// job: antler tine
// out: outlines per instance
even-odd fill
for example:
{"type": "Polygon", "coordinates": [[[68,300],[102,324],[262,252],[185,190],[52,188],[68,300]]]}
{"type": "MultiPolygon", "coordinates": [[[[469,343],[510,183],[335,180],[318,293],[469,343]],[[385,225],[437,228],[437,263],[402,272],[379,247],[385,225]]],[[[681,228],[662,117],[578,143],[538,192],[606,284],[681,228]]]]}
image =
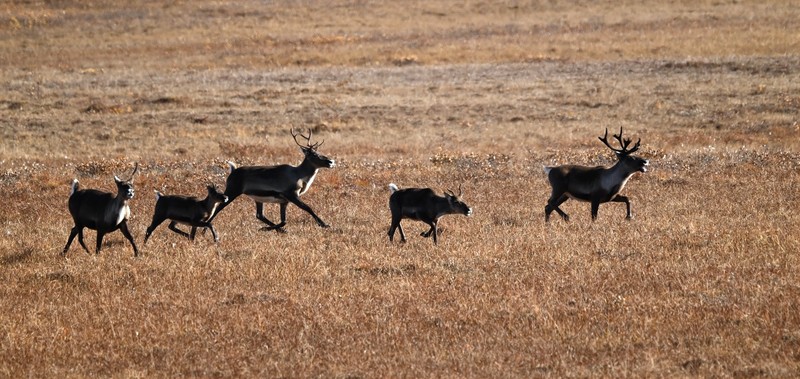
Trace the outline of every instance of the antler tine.
{"type": "Polygon", "coordinates": [[[603,137],[598,138],[608,147],[612,150],[619,154],[626,155],[630,154],[638,150],[640,146],[641,139],[637,140],[637,141],[633,148],[628,149],[632,141],[632,139],[623,138],[623,129],[621,126],[619,134],[614,134],[613,137],[620,143],[621,149],[613,148],[609,143],[607,137],[608,131],[607,127],[603,137]]]}
{"type": "Polygon", "coordinates": [[[633,148],[627,151],[628,154],[632,153],[638,150],[640,146],[641,138],[639,138],[635,144],[633,148]]]}
{"type": "Polygon", "coordinates": [[[311,143],[311,139],[313,135],[313,130],[309,128],[308,131],[308,137],[300,132],[295,133],[294,128],[290,128],[290,132],[293,137],[296,144],[302,148],[309,148],[313,150],[317,149],[324,144],[324,140],[318,143],[311,143]],[[306,140],[306,144],[304,145],[298,142],[296,138],[299,136],[306,140]]]}
{"type": "MultiPolygon", "coordinates": [[[[608,148],[616,152],[621,153],[623,152],[623,150],[617,149],[611,146],[607,138],[608,133],[608,129],[606,127],[605,133],[603,137],[598,137],[608,148]]],[[[614,135],[615,137],[617,136],[615,135],[614,135]]]]}
{"type": "Polygon", "coordinates": [[[138,162],[136,162],[133,170],[129,177],[129,180],[127,181],[131,182],[133,179],[135,174],[137,173],[138,169],[138,162]]]}
{"type": "Polygon", "coordinates": [[[617,139],[621,147],[620,153],[625,153],[627,152],[627,148],[631,141],[630,139],[623,139],[622,134],[623,136],[623,129],[621,126],[619,134],[614,134],[614,138],[617,139]]]}
{"type": "Polygon", "coordinates": [[[294,128],[290,128],[290,132],[294,140],[298,146],[303,147],[311,147],[309,144],[311,136],[311,132],[309,129],[309,136],[305,136],[300,132],[294,133],[294,128]],[[302,138],[306,139],[306,146],[305,146],[297,141],[298,136],[302,137],[302,138]]]}
{"type": "Polygon", "coordinates": [[[309,128],[308,131],[308,136],[302,134],[302,133],[299,135],[305,139],[306,139],[306,147],[313,147],[310,141],[311,141],[313,133],[313,130],[309,128]]]}
{"type": "Polygon", "coordinates": [[[630,154],[638,150],[640,146],[641,138],[639,138],[633,148],[628,149],[633,139],[626,138],[622,138],[623,131],[621,126],[619,135],[613,135],[620,143],[622,147],[621,154],[630,154]]]}
{"type": "Polygon", "coordinates": [[[462,197],[463,193],[462,187],[462,183],[459,183],[459,192],[458,196],[459,198],[462,197]]]}
{"type": "Polygon", "coordinates": [[[311,143],[311,139],[313,135],[313,129],[308,128],[308,136],[306,136],[301,133],[299,135],[304,138],[307,142],[305,147],[315,150],[319,148],[326,141],[322,140],[324,141],[317,143],[311,143]]]}

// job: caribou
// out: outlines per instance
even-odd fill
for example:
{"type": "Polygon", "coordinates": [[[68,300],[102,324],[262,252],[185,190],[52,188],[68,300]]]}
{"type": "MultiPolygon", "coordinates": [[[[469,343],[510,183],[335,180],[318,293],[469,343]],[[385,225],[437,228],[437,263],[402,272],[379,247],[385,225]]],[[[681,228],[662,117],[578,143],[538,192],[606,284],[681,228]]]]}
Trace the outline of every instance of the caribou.
{"type": "Polygon", "coordinates": [[[598,137],[605,145],[615,153],[618,162],[609,168],[601,166],[591,167],[575,165],[566,165],[551,167],[544,167],[544,171],[548,176],[549,182],[552,189],[551,195],[545,207],[545,220],[549,221],[551,212],[555,210],[566,222],[570,217],[558,207],[570,198],[591,203],[591,213],[592,221],[596,220],[598,214],[599,204],[609,202],[621,202],[626,204],[627,210],[627,219],[632,219],[631,208],[629,198],[620,194],[630,177],[637,172],[646,172],[650,161],[630,154],[639,150],[641,138],[629,149],[632,139],[622,139],[623,132],[621,127],[619,134],[613,134],[614,138],[619,142],[621,148],[613,148],[608,140],[608,128],[603,137],[598,137]]]}
{"type": "Polygon", "coordinates": [[[76,235],[81,246],[89,253],[88,249],[83,240],[83,229],[88,228],[97,231],[96,254],[100,253],[102,242],[104,235],[119,229],[132,245],[134,252],[134,257],[138,257],[138,251],[127,225],[127,221],[130,216],[130,209],[128,203],[134,196],[133,178],[139,168],[137,163],[128,180],[122,180],[118,176],[114,176],[117,189],[117,194],[91,189],[80,189],[78,179],[73,179],[68,204],[68,209],[74,221],[74,226],[71,231],[66,245],[60,255],[65,256],[76,235]]]}
{"type": "Polygon", "coordinates": [[[406,242],[405,234],[400,223],[402,219],[409,219],[421,221],[429,225],[430,229],[420,234],[424,239],[433,236],[433,243],[437,244],[438,231],[437,226],[440,217],[450,214],[462,214],[468,216],[472,216],[472,209],[460,199],[463,193],[460,185],[458,196],[449,190],[445,191],[444,196],[439,196],[430,188],[411,188],[399,189],[396,184],[390,182],[389,187],[390,193],[389,206],[391,213],[391,224],[388,231],[389,241],[393,241],[395,230],[399,230],[401,242],[406,242]]]}
{"type": "Polygon", "coordinates": [[[286,164],[271,166],[244,166],[238,167],[234,162],[227,162],[231,171],[226,181],[226,188],[224,194],[228,197],[228,201],[219,206],[216,213],[209,222],[234,200],[243,194],[249,197],[256,203],[256,218],[267,225],[261,230],[275,230],[281,232],[286,224],[286,212],[288,204],[292,203],[312,216],[319,226],[325,228],[329,227],[300,197],[309,190],[320,168],[332,168],[336,165],[334,160],[320,154],[317,150],[325,142],[311,143],[312,133],[310,129],[307,136],[292,129],[290,133],[304,155],[303,161],[297,166],[286,164]],[[280,204],[280,223],[274,223],[263,215],[263,203],[269,203],[280,204]],[[298,136],[305,140],[305,144],[301,144],[298,140],[298,136]]]}
{"type": "Polygon", "coordinates": [[[219,241],[216,231],[210,221],[220,204],[227,202],[228,198],[213,185],[207,185],[207,197],[201,200],[195,197],[175,195],[164,195],[156,190],[156,203],[152,221],[146,232],[144,240],[145,243],[156,228],[166,220],[170,219],[169,229],[176,233],[193,241],[198,227],[210,229],[215,243],[219,241]],[[190,233],[186,233],[178,228],[176,224],[183,224],[191,227],[190,233]]]}

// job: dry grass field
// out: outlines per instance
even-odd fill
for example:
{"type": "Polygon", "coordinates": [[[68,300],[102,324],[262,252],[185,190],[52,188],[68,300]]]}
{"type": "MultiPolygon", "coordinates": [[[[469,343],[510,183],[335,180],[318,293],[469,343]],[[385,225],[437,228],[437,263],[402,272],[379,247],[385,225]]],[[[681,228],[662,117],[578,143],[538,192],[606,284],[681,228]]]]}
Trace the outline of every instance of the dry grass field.
{"type": "MultiPolygon", "coordinates": [[[[791,1],[418,1],[172,1],[4,1],[0,14],[0,377],[476,377],[800,377],[800,46],[800,9],[791,1]],[[224,186],[228,159],[242,164],[298,163],[302,157],[288,129],[309,129],[338,167],[320,172],[305,200],[332,228],[323,229],[297,207],[289,206],[287,234],[260,231],[252,200],[241,196],[215,219],[222,240],[214,245],[208,232],[192,243],[160,226],[145,246],[142,241],[155,205],[154,188],[168,194],[203,195],[208,182],[224,186]],[[559,164],[611,165],[615,159],[596,137],[619,128],[643,143],[639,154],[652,162],[650,172],[634,175],[624,191],[632,200],[634,219],[627,222],[623,204],[601,204],[599,219],[591,223],[589,205],[570,200],[562,206],[573,218],[545,223],[543,211],[550,190],[541,166],[559,164]],[[101,255],[88,254],[75,242],[65,258],[60,255],[72,225],[66,204],[73,177],[85,187],[114,191],[113,174],[126,175],[136,162],[140,166],[129,224],[143,254],[137,259],[119,231],[106,236],[101,255]],[[406,220],[407,244],[387,241],[389,184],[463,190],[475,215],[443,217],[439,245],[419,236],[425,225],[406,220]]],[[[277,206],[269,205],[266,217],[278,218],[277,206]]],[[[95,232],[87,231],[87,245],[94,246],[95,232]]]]}

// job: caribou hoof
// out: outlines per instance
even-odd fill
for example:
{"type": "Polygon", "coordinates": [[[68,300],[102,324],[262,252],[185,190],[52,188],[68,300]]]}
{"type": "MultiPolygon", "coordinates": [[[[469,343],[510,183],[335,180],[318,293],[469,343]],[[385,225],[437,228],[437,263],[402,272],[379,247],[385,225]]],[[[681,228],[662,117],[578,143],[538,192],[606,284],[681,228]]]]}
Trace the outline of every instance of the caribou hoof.
{"type": "Polygon", "coordinates": [[[266,226],[259,229],[262,231],[269,231],[274,230],[280,233],[286,233],[286,232],[283,228],[284,225],[285,227],[285,222],[284,224],[280,224],[271,226],[266,226]]]}

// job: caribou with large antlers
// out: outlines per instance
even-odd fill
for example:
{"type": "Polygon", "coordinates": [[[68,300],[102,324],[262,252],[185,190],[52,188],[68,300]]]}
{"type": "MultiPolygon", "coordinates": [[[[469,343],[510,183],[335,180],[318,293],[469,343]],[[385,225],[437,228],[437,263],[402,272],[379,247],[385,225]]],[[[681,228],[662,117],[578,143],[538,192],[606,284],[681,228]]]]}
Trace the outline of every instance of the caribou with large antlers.
{"type": "Polygon", "coordinates": [[[600,166],[592,167],[573,165],[566,165],[544,168],[552,188],[552,192],[545,208],[545,220],[549,221],[551,212],[555,210],[566,222],[570,217],[558,207],[570,198],[591,203],[591,210],[592,220],[597,219],[599,204],[607,202],[622,202],[626,204],[628,220],[632,218],[629,198],[619,194],[630,177],[637,172],[646,172],[649,161],[631,154],[639,150],[641,139],[637,141],[633,147],[629,148],[632,139],[623,139],[621,127],[619,134],[613,135],[620,145],[619,149],[612,147],[608,140],[608,129],[603,137],[598,137],[606,146],[614,152],[618,160],[616,164],[608,168],[600,166]]]}
{"type": "Polygon", "coordinates": [[[256,205],[256,218],[268,225],[261,230],[272,230],[283,231],[282,227],[286,225],[286,210],[289,203],[294,204],[311,215],[321,227],[329,227],[300,197],[308,191],[320,168],[335,168],[335,161],[318,153],[317,149],[325,142],[311,143],[312,133],[310,129],[307,136],[300,133],[295,133],[293,129],[289,132],[304,155],[304,160],[297,166],[285,164],[273,166],[246,166],[238,167],[232,162],[228,162],[231,170],[226,182],[225,194],[229,200],[219,206],[216,213],[209,222],[225,207],[238,197],[243,194],[253,199],[256,205]],[[279,223],[272,222],[263,215],[263,203],[275,203],[280,205],[280,215],[281,219],[279,223]],[[298,136],[305,140],[305,144],[301,144],[298,140],[298,136]]]}
{"type": "Polygon", "coordinates": [[[389,183],[390,194],[389,204],[391,215],[391,224],[388,232],[389,240],[392,242],[396,228],[400,231],[401,243],[406,241],[405,234],[400,223],[402,219],[410,219],[422,221],[431,227],[428,231],[421,233],[421,236],[426,238],[432,236],[434,244],[437,244],[438,231],[437,226],[440,217],[450,214],[462,214],[470,217],[473,211],[466,203],[461,200],[462,191],[460,185],[458,196],[449,190],[445,192],[445,197],[439,196],[430,188],[410,188],[400,189],[393,183],[389,183]]]}
{"type": "Polygon", "coordinates": [[[63,251],[62,256],[66,254],[76,235],[80,244],[88,253],[89,251],[83,240],[83,229],[88,228],[97,231],[96,254],[99,254],[104,235],[119,229],[132,245],[135,258],[139,254],[133,238],[127,226],[127,220],[130,216],[130,209],[127,202],[134,197],[133,178],[138,169],[137,163],[128,180],[123,180],[116,176],[114,178],[117,188],[117,194],[91,189],[79,189],[79,183],[77,179],[73,179],[71,192],[68,203],[68,207],[75,224],[71,231],[68,241],[63,251]]]}

